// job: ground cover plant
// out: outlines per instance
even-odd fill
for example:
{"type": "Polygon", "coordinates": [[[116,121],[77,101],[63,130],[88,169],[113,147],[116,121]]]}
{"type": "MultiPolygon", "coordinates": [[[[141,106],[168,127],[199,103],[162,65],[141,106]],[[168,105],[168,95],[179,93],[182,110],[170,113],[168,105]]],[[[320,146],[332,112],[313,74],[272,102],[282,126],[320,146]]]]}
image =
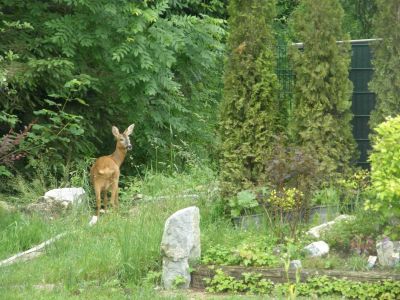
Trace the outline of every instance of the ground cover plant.
{"type": "Polygon", "coordinates": [[[211,292],[227,292],[236,293],[240,292],[248,294],[266,294],[275,297],[286,296],[290,299],[296,299],[297,296],[301,296],[317,298],[322,296],[339,297],[343,297],[346,299],[397,299],[400,295],[400,283],[395,281],[388,281],[373,283],[363,283],[329,278],[325,276],[316,277],[308,279],[306,283],[296,283],[274,284],[270,281],[263,279],[261,274],[253,273],[243,273],[242,278],[240,279],[227,275],[221,270],[217,270],[215,276],[211,279],[206,280],[207,290],[211,292]]]}

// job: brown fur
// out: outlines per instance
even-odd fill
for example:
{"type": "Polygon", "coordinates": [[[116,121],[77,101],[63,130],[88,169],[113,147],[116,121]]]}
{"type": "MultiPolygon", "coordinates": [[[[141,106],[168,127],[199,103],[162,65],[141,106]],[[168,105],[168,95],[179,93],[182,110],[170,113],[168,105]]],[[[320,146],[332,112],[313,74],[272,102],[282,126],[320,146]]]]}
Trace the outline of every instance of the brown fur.
{"type": "Polygon", "coordinates": [[[107,210],[108,202],[108,192],[111,191],[111,205],[117,209],[119,205],[118,194],[118,185],[120,172],[120,168],[125,158],[127,151],[131,146],[129,139],[129,136],[132,132],[134,127],[134,123],[127,128],[123,134],[120,134],[117,128],[113,126],[112,131],[117,141],[115,150],[113,154],[101,157],[96,160],[90,171],[91,180],[94,187],[96,198],[96,215],[99,216],[102,194],[104,197],[104,209],[107,210]]]}

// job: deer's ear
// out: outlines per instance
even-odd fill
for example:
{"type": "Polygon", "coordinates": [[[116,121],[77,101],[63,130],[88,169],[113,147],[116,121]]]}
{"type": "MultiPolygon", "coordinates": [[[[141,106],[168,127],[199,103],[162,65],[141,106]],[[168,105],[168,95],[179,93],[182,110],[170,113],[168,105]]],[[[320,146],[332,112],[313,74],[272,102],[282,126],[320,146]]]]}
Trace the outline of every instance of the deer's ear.
{"type": "Polygon", "coordinates": [[[118,137],[120,134],[118,128],[116,126],[112,126],[112,132],[115,137],[118,137]]]}
{"type": "Polygon", "coordinates": [[[124,134],[129,135],[127,136],[131,135],[135,126],[135,124],[131,124],[125,131],[124,134]]]}

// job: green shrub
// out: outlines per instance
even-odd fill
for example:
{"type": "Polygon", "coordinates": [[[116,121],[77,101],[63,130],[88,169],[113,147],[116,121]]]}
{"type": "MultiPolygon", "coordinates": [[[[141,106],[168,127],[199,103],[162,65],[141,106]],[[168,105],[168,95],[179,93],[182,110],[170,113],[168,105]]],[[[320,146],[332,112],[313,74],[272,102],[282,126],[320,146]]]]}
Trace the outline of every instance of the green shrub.
{"type": "Polygon", "coordinates": [[[264,159],[265,171],[260,181],[272,191],[262,199],[264,209],[270,224],[277,236],[283,239],[284,235],[284,227],[288,226],[290,229],[290,234],[292,238],[296,238],[298,226],[306,214],[310,204],[309,201],[312,192],[318,185],[322,178],[321,174],[318,169],[318,162],[307,148],[293,145],[288,142],[286,136],[281,136],[275,140],[274,148],[268,156],[264,159]]]}
{"type": "Polygon", "coordinates": [[[371,167],[371,172],[372,190],[376,197],[374,197],[365,203],[366,208],[380,213],[386,218],[391,220],[392,225],[389,226],[386,233],[393,235],[393,238],[399,238],[400,224],[398,220],[400,217],[400,132],[400,115],[394,118],[390,118],[376,127],[376,135],[374,140],[373,147],[370,157],[371,167]]]}

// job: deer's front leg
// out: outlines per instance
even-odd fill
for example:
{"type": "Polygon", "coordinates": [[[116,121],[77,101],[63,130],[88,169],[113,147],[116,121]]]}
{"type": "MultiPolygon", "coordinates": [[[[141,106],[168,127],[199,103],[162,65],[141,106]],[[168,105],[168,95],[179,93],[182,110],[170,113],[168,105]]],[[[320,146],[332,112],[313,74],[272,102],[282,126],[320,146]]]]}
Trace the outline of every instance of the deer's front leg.
{"type": "Polygon", "coordinates": [[[111,201],[113,208],[118,208],[118,190],[119,174],[118,175],[116,178],[114,178],[111,188],[111,201]]]}
{"type": "Polygon", "coordinates": [[[99,217],[100,208],[101,204],[101,188],[99,186],[95,186],[96,205],[96,216],[99,217]]]}
{"type": "Polygon", "coordinates": [[[104,193],[104,210],[106,213],[108,206],[108,190],[105,190],[104,193]]]}

